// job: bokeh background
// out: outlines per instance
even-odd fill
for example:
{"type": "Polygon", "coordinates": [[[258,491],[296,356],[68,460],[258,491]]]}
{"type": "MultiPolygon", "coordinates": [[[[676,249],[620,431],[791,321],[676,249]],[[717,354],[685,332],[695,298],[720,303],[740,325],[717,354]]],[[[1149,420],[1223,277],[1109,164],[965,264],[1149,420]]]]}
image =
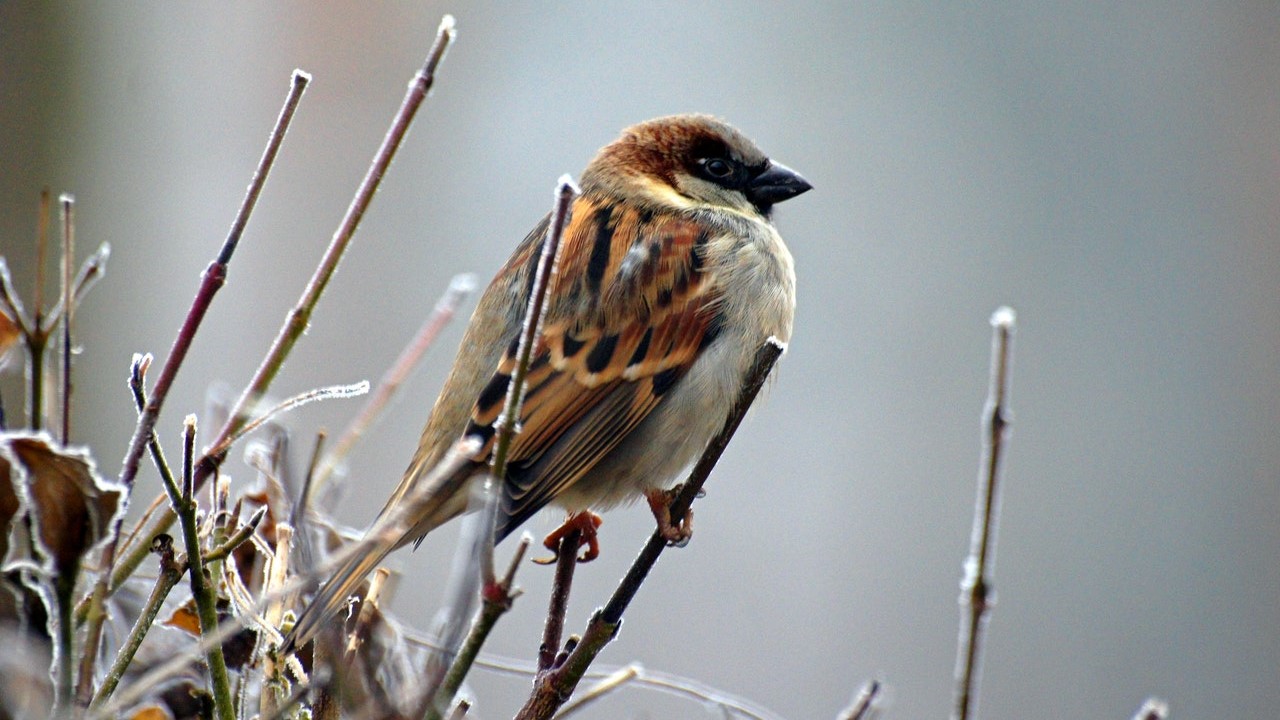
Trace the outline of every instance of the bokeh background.
{"type": "MultiPolygon", "coordinates": [[[[993,309],[1006,302],[1018,311],[1010,446],[980,708],[983,717],[1128,717],[1150,693],[1168,699],[1176,718],[1273,716],[1280,702],[1280,5],[1264,2],[776,3],[595,3],[570,9],[536,3],[0,4],[0,247],[28,298],[38,189],[75,193],[81,254],[104,241],[113,246],[109,273],[80,312],[75,414],[78,436],[114,474],[134,423],[124,379],[132,352],[166,353],[202,271],[225,235],[296,66],[315,76],[219,297],[161,418],[161,437],[175,441],[183,414],[200,411],[209,382],[243,386],[321,254],[446,10],[458,15],[459,41],[306,336],[274,388],[281,394],[380,376],[458,271],[488,277],[550,204],[552,186],[630,123],[671,112],[704,111],[728,118],[817,188],[778,209],[777,220],[796,257],[800,286],[796,336],[770,395],[732,444],[699,505],[696,541],[662,559],[602,663],[640,662],[750,699],[787,718],[831,718],[865,678],[884,680],[889,718],[944,717],[950,709],[961,561],[968,543],[993,309]]],[[[366,523],[398,480],[461,332],[453,326],[352,461],[346,521],[366,523]]],[[[603,559],[579,572],[569,623],[578,629],[615,584],[652,525],[638,506],[607,515],[603,559]]],[[[405,571],[395,607],[408,622],[426,626],[454,540],[451,529],[395,560],[405,571]]],[[[519,577],[527,590],[488,647],[503,656],[534,658],[551,572],[529,565],[519,577]]],[[[633,687],[597,704],[585,717],[711,717],[702,705],[633,687]]],[[[509,717],[526,693],[528,680],[480,671],[473,675],[478,717],[509,717]]],[[[341,428],[359,401],[305,407],[290,417],[301,449],[318,427],[341,428]]],[[[11,417],[18,414],[18,379],[11,366],[1,385],[11,417]]],[[[539,536],[559,519],[551,513],[530,524],[539,536]]],[[[146,498],[158,487],[150,467],[140,481],[146,498]]]]}

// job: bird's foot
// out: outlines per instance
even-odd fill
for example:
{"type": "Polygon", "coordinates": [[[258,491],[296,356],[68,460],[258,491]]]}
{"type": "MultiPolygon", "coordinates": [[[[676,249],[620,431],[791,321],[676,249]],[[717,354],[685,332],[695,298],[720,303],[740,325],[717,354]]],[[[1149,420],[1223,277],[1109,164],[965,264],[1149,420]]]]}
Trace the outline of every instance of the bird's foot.
{"type": "Polygon", "coordinates": [[[648,503],[657,523],[657,531],[670,546],[681,547],[687,545],[693,534],[692,524],[693,514],[692,509],[687,510],[683,517],[677,519],[672,517],[670,509],[671,503],[679,491],[679,486],[668,490],[654,489],[647,489],[645,493],[648,503]]]}
{"type": "Polygon", "coordinates": [[[559,553],[566,550],[576,554],[579,548],[587,548],[578,558],[578,562],[590,562],[599,556],[599,546],[597,531],[602,522],[599,516],[589,511],[582,511],[570,515],[563,524],[545,537],[543,545],[554,553],[551,558],[533,558],[534,563],[547,565],[554,564],[559,557],[559,553]],[[577,545],[571,548],[563,547],[563,540],[573,533],[578,533],[577,545]]]}

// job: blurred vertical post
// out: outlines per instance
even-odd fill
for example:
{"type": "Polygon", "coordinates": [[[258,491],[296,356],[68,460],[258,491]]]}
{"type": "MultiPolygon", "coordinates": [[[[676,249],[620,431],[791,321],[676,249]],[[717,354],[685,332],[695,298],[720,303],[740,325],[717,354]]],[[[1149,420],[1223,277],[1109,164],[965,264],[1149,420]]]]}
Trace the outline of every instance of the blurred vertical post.
{"type": "Polygon", "coordinates": [[[981,637],[994,596],[990,575],[990,568],[994,554],[1000,464],[1008,426],[1005,410],[1008,396],[1011,358],[1011,340],[1016,320],[1013,309],[1003,305],[992,314],[990,322],[993,328],[989,388],[983,415],[984,441],[979,475],[970,552],[965,561],[960,600],[963,607],[958,646],[955,704],[953,714],[954,720],[969,720],[975,706],[978,668],[980,659],[981,637]]]}

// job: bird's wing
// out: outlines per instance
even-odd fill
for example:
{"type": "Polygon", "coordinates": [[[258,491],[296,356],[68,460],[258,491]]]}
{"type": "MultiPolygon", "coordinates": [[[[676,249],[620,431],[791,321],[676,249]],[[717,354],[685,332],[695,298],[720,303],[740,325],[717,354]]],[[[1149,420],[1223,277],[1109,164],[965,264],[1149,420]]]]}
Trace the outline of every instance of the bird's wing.
{"type": "MultiPolygon", "coordinates": [[[[704,266],[704,252],[713,235],[707,228],[686,216],[648,211],[598,197],[582,196],[575,202],[550,290],[541,337],[533,352],[517,434],[510,450],[499,536],[503,536],[571,486],[620,443],[659,403],[719,332],[717,283],[704,266]]],[[[495,423],[502,411],[510,378],[516,366],[516,345],[513,341],[475,405],[467,432],[486,440],[477,460],[492,451],[495,423]]],[[[540,243],[529,243],[509,261],[532,271],[540,243]]]]}

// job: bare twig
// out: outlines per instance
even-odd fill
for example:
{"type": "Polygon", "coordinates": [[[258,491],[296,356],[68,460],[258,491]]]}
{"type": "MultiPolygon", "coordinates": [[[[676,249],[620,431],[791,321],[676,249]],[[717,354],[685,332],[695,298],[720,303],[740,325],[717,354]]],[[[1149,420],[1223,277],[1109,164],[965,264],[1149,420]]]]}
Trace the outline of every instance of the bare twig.
{"type": "Polygon", "coordinates": [[[871,680],[865,683],[851,702],[838,716],[838,720],[866,720],[871,717],[876,699],[879,693],[881,686],[878,680],[871,680]]]}
{"type": "Polygon", "coordinates": [[[623,667],[601,680],[572,701],[568,703],[554,716],[553,720],[560,720],[569,716],[639,677],[642,670],[636,663],[623,667]]]}
{"type": "Polygon", "coordinates": [[[288,315],[267,355],[230,414],[230,421],[213,445],[218,447],[248,419],[248,409],[264,394],[308,324],[315,307],[334,274],[410,125],[434,81],[434,74],[454,36],[454,19],[448,15],[442,20],[436,39],[425,64],[410,84],[405,97],[332,239],[298,302],[288,315]]]}
{"type": "Polygon", "coordinates": [[[41,193],[38,225],[36,281],[35,291],[36,303],[33,309],[32,321],[29,326],[30,332],[24,334],[28,352],[30,388],[29,393],[29,426],[34,430],[42,429],[44,421],[44,352],[48,338],[48,331],[43,320],[43,312],[45,269],[45,259],[47,254],[48,226],[51,204],[51,198],[48,188],[44,188],[41,193]]]}
{"type": "Polygon", "coordinates": [[[393,364],[384,374],[365,405],[319,463],[312,477],[312,491],[322,491],[334,471],[343,461],[351,450],[382,412],[426,351],[434,342],[440,332],[455,315],[459,306],[475,288],[474,276],[464,274],[455,276],[430,315],[420,328],[412,340],[402,351],[393,364]]]}
{"type": "Polygon", "coordinates": [[[555,558],[555,571],[543,635],[538,654],[538,668],[541,673],[554,669],[561,650],[561,643],[573,578],[578,560],[577,553],[581,538],[581,531],[576,529],[569,532],[562,537],[555,558]]]}
{"type": "MultiPolygon", "coordinates": [[[[516,355],[516,364],[509,381],[503,410],[497,422],[497,431],[492,462],[492,474],[499,484],[505,476],[507,452],[517,429],[520,410],[525,391],[525,380],[533,350],[536,344],[545,312],[546,294],[555,271],[561,239],[569,218],[572,200],[580,192],[570,177],[564,174],[557,183],[554,199],[554,207],[533,280],[516,355]]],[[[453,697],[469,669],[471,662],[493,626],[510,606],[513,598],[512,588],[487,582],[482,591],[483,601],[480,616],[472,626],[483,630],[471,634],[466,641],[478,643],[461,664],[462,654],[454,658],[439,691],[426,695],[431,701],[424,713],[427,720],[438,720],[453,703],[453,697]]],[[[484,516],[491,524],[480,529],[483,539],[480,564],[491,576],[493,523],[496,518],[495,505],[498,490],[490,480],[485,486],[490,492],[484,516]]],[[[573,549],[567,554],[573,559],[577,546],[575,533],[573,549]]]]}
{"type": "MultiPolygon", "coordinates": [[[[438,511],[444,500],[459,489],[466,476],[460,469],[469,464],[471,458],[479,449],[479,442],[473,438],[465,438],[454,445],[443,460],[404,499],[395,511],[382,516],[361,540],[349,544],[334,556],[309,572],[296,574],[284,586],[273,592],[262,594],[251,607],[245,608],[234,621],[223,624],[213,633],[203,635],[193,653],[206,652],[214,645],[225,641],[239,631],[248,618],[261,611],[267,604],[318,582],[320,578],[330,577],[335,570],[356,557],[385,552],[382,548],[402,538],[411,527],[412,518],[438,511]]],[[[174,658],[132,681],[99,710],[94,717],[112,717],[139,701],[158,685],[184,671],[193,661],[193,655],[189,654],[174,658]]],[[[281,648],[282,653],[290,652],[290,645],[281,648]]]]}
{"type": "Polygon", "coordinates": [[[530,544],[530,539],[527,535],[522,537],[505,576],[494,585],[484,587],[480,612],[444,676],[438,688],[425,696],[426,707],[419,713],[428,720],[439,720],[452,703],[467,674],[477,658],[480,650],[499,618],[510,609],[512,602],[520,593],[514,586],[515,573],[530,544]]]}
{"type": "Polygon", "coordinates": [[[72,301],[74,290],[72,279],[72,268],[74,260],[74,225],[73,218],[74,198],[68,194],[62,194],[59,199],[63,234],[62,261],[62,300],[64,311],[62,322],[62,345],[61,440],[64,446],[70,442],[70,414],[72,387],[71,370],[74,305],[72,301]]]}
{"type": "Polygon", "coordinates": [[[160,571],[152,591],[119,651],[101,686],[93,698],[89,708],[96,709],[111,697],[153,623],[170,591],[181,579],[187,567],[185,562],[179,562],[175,555],[170,537],[166,535],[158,538],[153,550],[160,554],[160,571]]]}
{"type": "MultiPolygon", "coordinates": [[[[279,702],[286,700],[288,690],[283,678],[283,663],[277,653],[268,651],[262,658],[262,684],[259,694],[259,715],[265,717],[273,715],[277,710],[279,702]]],[[[262,590],[263,594],[271,594],[286,584],[289,571],[291,542],[293,535],[293,527],[286,524],[277,524],[274,550],[268,557],[265,578],[262,590]]],[[[263,616],[264,624],[273,629],[280,627],[286,607],[285,597],[267,603],[263,616]]],[[[259,643],[263,643],[268,634],[259,633],[259,643]]]]}
{"type": "MultiPolygon", "coordinates": [[[[750,720],[782,720],[777,714],[750,701],[704,684],[689,678],[639,667],[639,673],[632,683],[638,686],[694,701],[704,705],[714,705],[750,720]]],[[[535,678],[539,672],[535,663],[507,657],[486,654],[477,657],[473,665],[492,672],[524,678],[535,678]]],[[[422,636],[405,629],[401,629],[406,641],[412,644],[434,650],[438,649],[436,645],[422,636]]],[[[582,679],[605,679],[622,669],[605,667],[587,671],[582,679]]]]}
{"type": "Polygon", "coordinates": [[[370,385],[366,380],[354,384],[323,387],[297,394],[279,403],[243,425],[239,430],[206,452],[206,456],[219,455],[224,453],[237,441],[260,427],[275,416],[312,402],[323,400],[355,397],[367,393],[370,385]]]}
{"type": "MultiPolygon", "coordinates": [[[[540,676],[529,699],[517,716],[517,720],[544,720],[551,717],[571,694],[596,656],[614,638],[624,612],[668,543],[656,529],[604,608],[593,615],[581,640],[559,667],[540,676]]],[[[758,351],[754,364],[744,381],[740,396],[720,432],[711,441],[669,508],[673,519],[684,516],[735,432],[785,346],[775,338],[770,338],[758,351]]]]}
{"type": "Polygon", "coordinates": [[[563,175],[557,183],[554,209],[535,274],[517,351],[517,362],[509,383],[503,411],[499,418],[492,463],[494,478],[505,478],[507,452],[516,429],[525,390],[524,383],[533,349],[545,314],[545,295],[556,266],[561,237],[569,220],[570,204],[579,191],[569,175],[563,175]]]}
{"type": "MultiPolygon", "coordinates": [[[[86,294],[105,273],[106,265],[110,255],[110,244],[103,242],[95,252],[82,263],[73,283],[74,290],[71,296],[71,303],[77,306],[86,294]]],[[[60,298],[57,303],[50,311],[44,321],[47,326],[51,327],[59,321],[66,306],[65,299],[60,298]]]]}
{"type": "Polygon", "coordinates": [[[391,573],[388,569],[380,567],[376,569],[370,578],[368,591],[364,595],[354,626],[347,639],[347,644],[344,650],[346,663],[350,664],[354,661],[356,653],[367,638],[382,591],[391,573]]]}
{"type": "MultiPolygon", "coordinates": [[[[180,522],[187,556],[191,591],[196,604],[202,636],[214,635],[218,628],[215,591],[205,569],[198,534],[193,475],[196,421],[194,416],[188,416],[184,423],[183,448],[183,467],[180,504],[176,509],[180,522]]],[[[235,720],[228,672],[221,643],[213,643],[206,648],[205,655],[210,677],[216,717],[220,720],[235,720]]]]}
{"type": "Polygon", "coordinates": [[[1010,379],[1011,341],[1015,325],[1015,313],[1010,307],[1000,307],[991,317],[993,332],[989,390],[984,413],[984,443],[975,509],[970,553],[965,562],[960,601],[964,608],[958,643],[955,705],[952,713],[955,720],[966,720],[971,716],[975,705],[981,642],[988,612],[994,600],[990,574],[990,565],[994,555],[1000,463],[1009,421],[1005,413],[1010,379]]]}
{"type": "Polygon", "coordinates": [[[239,527],[223,542],[214,547],[203,556],[206,563],[222,561],[232,553],[241,545],[250,539],[266,515],[268,507],[264,505],[256,510],[249,518],[247,522],[239,527]]]}
{"type": "Polygon", "coordinates": [[[48,226],[52,200],[50,189],[46,187],[41,190],[39,205],[39,212],[37,232],[37,253],[34,295],[34,318],[33,327],[38,329],[41,325],[40,315],[43,311],[44,300],[45,265],[47,253],[48,226]]]}
{"type": "Polygon", "coordinates": [[[0,304],[3,308],[13,319],[18,326],[19,332],[24,337],[32,332],[32,323],[26,316],[20,297],[13,285],[11,274],[4,256],[0,256],[0,304]]]}
{"type": "Polygon", "coordinates": [[[1167,703],[1159,698],[1155,697],[1151,697],[1146,700],[1134,716],[1133,720],[1166,720],[1169,714],[1169,709],[1167,703]]]}

